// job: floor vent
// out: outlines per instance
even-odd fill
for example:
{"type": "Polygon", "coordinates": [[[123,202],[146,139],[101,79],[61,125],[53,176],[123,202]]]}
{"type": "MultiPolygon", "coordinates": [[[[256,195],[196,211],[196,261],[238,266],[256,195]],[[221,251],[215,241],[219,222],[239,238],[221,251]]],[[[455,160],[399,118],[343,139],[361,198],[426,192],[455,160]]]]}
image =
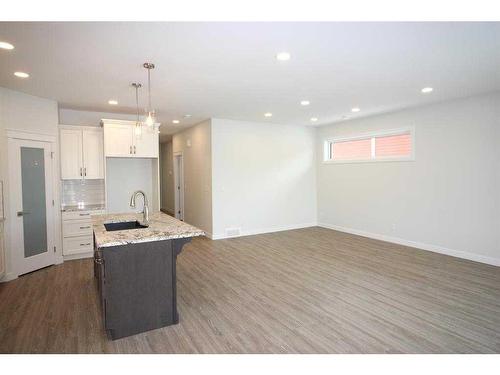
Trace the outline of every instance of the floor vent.
{"type": "Polygon", "coordinates": [[[239,236],[241,233],[241,228],[226,228],[225,231],[227,237],[232,237],[239,236]]]}

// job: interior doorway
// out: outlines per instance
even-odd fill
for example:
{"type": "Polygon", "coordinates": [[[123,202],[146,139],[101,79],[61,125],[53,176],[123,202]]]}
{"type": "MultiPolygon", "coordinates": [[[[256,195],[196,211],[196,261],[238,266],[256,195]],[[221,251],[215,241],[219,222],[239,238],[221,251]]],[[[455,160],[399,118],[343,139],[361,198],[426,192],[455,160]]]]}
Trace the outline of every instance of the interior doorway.
{"type": "Polygon", "coordinates": [[[183,160],[183,156],[182,152],[174,153],[174,184],[175,190],[175,217],[180,220],[184,221],[184,177],[183,160]]]}
{"type": "Polygon", "coordinates": [[[10,229],[11,247],[14,271],[18,276],[50,265],[55,264],[54,206],[53,187],[53,165],[52,161],[54,143],[49,141],[8,138],[10,215],[11,220],[10,229]]]}

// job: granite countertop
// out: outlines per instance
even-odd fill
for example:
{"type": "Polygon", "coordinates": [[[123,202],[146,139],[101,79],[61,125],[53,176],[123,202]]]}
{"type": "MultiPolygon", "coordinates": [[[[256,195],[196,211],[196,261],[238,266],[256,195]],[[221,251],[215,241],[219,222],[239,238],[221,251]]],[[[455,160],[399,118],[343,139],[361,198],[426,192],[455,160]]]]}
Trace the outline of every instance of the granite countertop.
{"type": "Polygon", "coordinates": [[[101,204],[90,204],[88,205],[62,205],[61,210],[63,212],[88,211],[97,210],[105,210],[105,205],[101,204]]]}
{"type": "Polygon", "coordinates": [[[97,248],[116,246],[134,243],[149,242],[173,239],[201,236],[206,235],[203,231],[197,228],[161,212],[155,212],[150,214],[150,222],[148,228],[132,229],[128,230],[106,231],[104,224],[133,221],[142,221],[143,217],[142,213],[134,214],[116,214],[92,215],[91,217],[95,239],[97,248]]]}

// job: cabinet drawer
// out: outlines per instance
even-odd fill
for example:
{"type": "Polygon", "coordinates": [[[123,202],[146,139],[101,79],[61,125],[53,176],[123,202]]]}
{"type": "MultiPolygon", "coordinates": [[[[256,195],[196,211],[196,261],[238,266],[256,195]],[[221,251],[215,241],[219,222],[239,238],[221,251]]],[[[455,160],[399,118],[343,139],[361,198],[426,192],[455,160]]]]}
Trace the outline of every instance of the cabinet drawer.
{"type": "Polygon", "coordinates": [[[69,255],[89,252],[93,251],[93,235],[87,235],[85,236],[71,237],[63,238],[63,255],[69,255]]]}
{"type": "Polygon", "coordinates": [[[86,219],[82,220],[67,220],[63,221],[63,237],[87,236],[92,235],[92,227],[90,219],[86,219]]]}
{"type": "Polygon", "coordinates": [[[62,219],[65,220],[79,220],[86,219],[86,218],[90,219],[91,215],[96,215],[105,213],[105,211],[103,210],[91,210],[87,211],[76,211],[62,212],[62,219]]]}

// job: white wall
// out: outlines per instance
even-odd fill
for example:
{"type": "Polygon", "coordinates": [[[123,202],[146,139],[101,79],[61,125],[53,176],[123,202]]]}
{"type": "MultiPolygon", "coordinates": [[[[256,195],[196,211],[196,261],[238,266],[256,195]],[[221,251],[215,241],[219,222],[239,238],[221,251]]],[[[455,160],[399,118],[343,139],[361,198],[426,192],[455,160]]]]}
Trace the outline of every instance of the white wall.
{"type": "Polygon", "coordinates": [[[212,185],[211,155],[212,151],[211,138],[211,121],[205,121],[174,135],[172,139],[173,153],[182,152],[184,164],[184,190],[185,194],[184,203],[184,220],[188,223],[200,228],[210,235],[212,232],[212,195],[211,191],[212,185]]]}
{"type": "Polygon", "coordinates": [[[51,135],[58,135],[58,110],[56,101],[33,96],[0,87],[0,101],[2,109],[2,121],[4,129],[12,129],[51,135]]]}
{"type": "Polygon", "coordinates": [[[171,214],[174,214],[175,208],[174,184],[173,163],[173,147],[172,140],[168,142],[162,143],[160,145],[160,158],[161,188],[161,208],[171,214]]]}
{"type": "Polygon", "coordinates": [[[100,120],[104,118],[109,119],[125,120],[136,121],[136,115],[104,112],[86,111],[59,108],[59,123],[65,125],[92,126],[100,126],[100,120]]]}
{"type": "Polygon", "coordinates": [[[142,212],[143,203],[142,198],[138,198],[136,208],[130,208],[130,200],[132,193],[138,190],[142,190],[147,195],[150,210],[153,211],[154,204],[153,183],[153,174],[157,173],[156,166],[156,162],[151,159],[143,158],[106,158],[106,184],[107,198],[106,207],[108,213],[142,212]]]}
{"type": "Polygon", "coordinates": [[[16,276],[12,274],[10,236],[9,232],[11,219],[7,216],[10,210],[8,171],[8,162],[6,129],[56,136],[56,150],[53,172],[54,170],[54,193],[56,212],[55,222],[56,232],[55,237],[57,250],[56,255],[57,262],[62,262],[62,247],[60,217],[60,210],[56,209],[60,206],[59,179],[59,167],[58,156],[59,152],[58,137],[58,113],[57,102],[29,95],[0,87],[0,177],[4,182],[4,204],[6,219],[4,223],[6,257],[7,279],[16,276]]]}
{"type": "Polygon", "coordinates": [[[379,238],[493,264],[500,266],[500,93],[454,101],[318,128],[316,140],[318,189],[318,222],[325,226],[379,238]],[[329,137],[343,136],[380,129],[391,129],[415,125],[416,147],[416,160],[411,162],[358,163],[354,164],[322,164],[323,140],[329,137]]]}
{"type": "Polygon", "coordinates": [[[215,238],[227,237],[226,228],[240,228],[243,235],[310,226],[316,224],[316,187],[314,146],[315,138],[315,129],[305,127],[212,119],[213,234],[215,238]]]}

